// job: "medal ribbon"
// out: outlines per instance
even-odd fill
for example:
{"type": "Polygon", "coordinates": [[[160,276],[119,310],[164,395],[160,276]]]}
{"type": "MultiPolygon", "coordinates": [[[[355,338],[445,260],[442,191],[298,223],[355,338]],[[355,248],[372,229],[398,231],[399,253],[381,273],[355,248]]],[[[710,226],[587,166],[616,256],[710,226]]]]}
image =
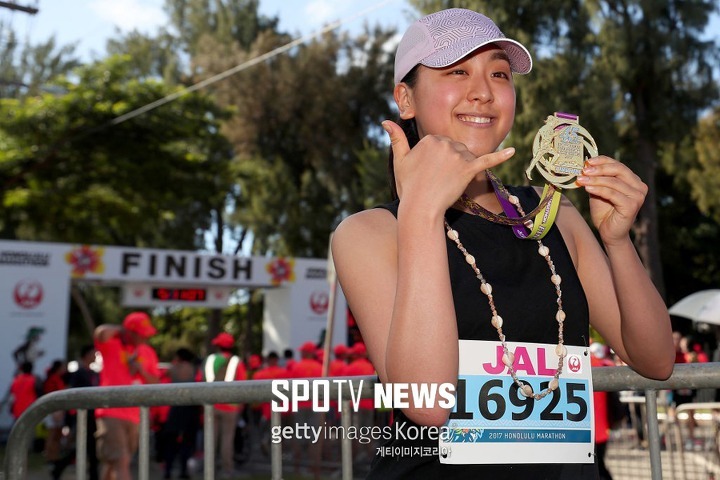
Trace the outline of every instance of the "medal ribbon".
{"type": "MultiPolygon", "coordinates": [[[[541,211],[537,213],[532,224],[532,228],[522,225],[513,225],[512,228],[516,237],[521,239],[536,240],[540,240],[547,234],[555,220],[559,207],[561,196],[559,190],[555,189],[550,200],[541,211]]],[[[506,216],[518,219],[519,215],[516,209],[502,192],[504,188],[499,182],[495,175],[486,170],[487,176],[491,182],[497,198],[506,216]]],[[[546,183],[543,190],[542,198],[545,198],[552,187],[546,183]]]]}

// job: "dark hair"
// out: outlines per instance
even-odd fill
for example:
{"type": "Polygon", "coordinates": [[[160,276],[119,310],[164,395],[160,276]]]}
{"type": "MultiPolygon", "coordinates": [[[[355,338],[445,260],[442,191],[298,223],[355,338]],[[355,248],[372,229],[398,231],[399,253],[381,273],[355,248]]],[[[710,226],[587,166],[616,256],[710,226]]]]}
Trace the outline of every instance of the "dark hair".
{"type": "Polygon", "coordinates": [[[82,346],[80,350],[80,357],[82,358],[86,356],[86,355],[91,352],[96,350],[93,344],[87,344],[83,346],[82,346]]]}
{"type": "Polygon", "coordinates": [[[58,359],[55,359],[51,364],[47,371],[48,375],[52,374],[58,371],[62,368],[64,364],[62,360],[58,359]]]}
{"type": "Polygon", "coordinates": [[[31,374],[33,370],[34,366],[32,362],[28,361],[24,361],[20,366],[20,371],[23,373],[27,374],[31,374]]]}
{"type": "MultiPolygon", "coordinates": [[[[416,123],[414,118],[408,119],[404,119],[400,118],[397,123],[401,127],[407,138],[410,148],[413,148],[419,141],[419,135],[417,129],[416,123]]],[[[397,185],[394,173],[394,157],[392,149],[390,147],[388,159],[388,173],[392,200],[398,199],[397,185]]],[[[402,80],[402,82],[407,84],[410,88],[414,88],[417,82],[419,65],[415,65],[402,80]]]]}
{"type": "Polygon", "coordinates": [[[291,359],[294,357],[294,353],[292,349],[288,348],[289,349],[285,349],[283,355],[285,359],[291,359]]]}
{"type": "Polygon", "coordinates": [[[274,351],[270,351],[267,355],[267,359],[279,359],[279,357],[278,353],[274,351]]]}
{"type": "Polygon", "coordinates": [[[175,355],[180,361],[191,363],[195,363],[196,357],[192,351],[187,348],[181,347],[176,350],[175,355]]]}

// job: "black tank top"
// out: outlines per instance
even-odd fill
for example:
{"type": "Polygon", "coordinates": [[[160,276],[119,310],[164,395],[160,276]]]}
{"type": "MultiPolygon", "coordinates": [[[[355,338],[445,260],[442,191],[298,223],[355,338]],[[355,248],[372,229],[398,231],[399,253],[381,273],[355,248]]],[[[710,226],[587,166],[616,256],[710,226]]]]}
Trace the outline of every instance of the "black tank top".
{"type": "MultiPolygon", "coordinates": [[[[458,231],[461,241],[470,254],[474,256],[478,267],[487,281],[492,284],[494,299],[498,314],[504,318],[503,330],[508,341],[554,344],[558,342],[556,293],[550,278],[550,271],[544,258],[538,254],[538,242],[517,239],[510,227],[492,223],[479,217],[450,208],[446,213],[446,218],[451,227],[458,231]]],[[[495,480],[524,478],[541,479],[597,479],[597,467],[591,464],[441,465],[436,455],[376,455],[368,479],[465,479],[486,478],[495,480]]],[[[479,281],[454,242],[446,239],[450,277],[460,339],[498,341],[498,333],[490,323],[491,313],[487,299],[479,290],[479,281]]],[[[565,243],[557,226],[553,226],[542,242],[548,247],[557,272],[562,278],[563,308],[567,315],[564,332],[564,342],[568,345],[587,346],[589,337],[589,316],[586,298],[565,243]]],[[[387,447],[418,447],[425,452],[437,446],[437,441],[427,440],[414,441],[393,435],[382,447],[388,453],[387,447]]],[[[509,187],[510,191],[519,198],[525,211],[530,211],[539,203],[539,197],[533,187],[509,187]]],[[[416,426],[401,411],[395,410],[393,432],[400,426],[416,426]]],[[[399,201],[380,206],[397,216],[399,201]]]]}

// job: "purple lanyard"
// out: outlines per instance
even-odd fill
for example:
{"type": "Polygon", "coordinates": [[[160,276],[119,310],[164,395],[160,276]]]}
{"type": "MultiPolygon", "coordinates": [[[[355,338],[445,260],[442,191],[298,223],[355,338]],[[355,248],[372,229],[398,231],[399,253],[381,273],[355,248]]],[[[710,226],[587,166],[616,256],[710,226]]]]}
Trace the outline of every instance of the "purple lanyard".
{"type": "MultiPolygon", "coordinates": [[[[497,180],[494,175],[486,173],[486,174],[492,185],[496,196],[506,216],[510,218],[518,218],[519,215],[516,209],[505,196],[501,194],[500,187],[497,182],[497,180]]],[[[528,237],[529,229],[522,225],[513,225],[512,228],[515,235],[519,238],[524,239],[528,237]]]]}

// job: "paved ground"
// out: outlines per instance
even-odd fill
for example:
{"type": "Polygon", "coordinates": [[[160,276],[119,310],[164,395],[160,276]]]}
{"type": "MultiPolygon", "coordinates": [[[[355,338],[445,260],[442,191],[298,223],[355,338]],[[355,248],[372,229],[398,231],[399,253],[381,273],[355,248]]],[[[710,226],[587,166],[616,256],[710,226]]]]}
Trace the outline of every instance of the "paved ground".
{"type": "MultiPolygon", "coordinates": [[[[662,479],[667,480],[720,480],[720,455],[714,436],[714,423],[701,424],[696,429],[696,442],[688,442],[683,428],[678,432],[671,427],[665,426],[661,432],[664,436],[661,457],[663,468],[662,479]]],[[[626,428],[621,430],[614,430],[609,443],[606,458],[606,462],[614,480],[651,480],[649,451],[646,444],[640,440],[633,429],[626,428]]],[[[232,478],[255,480],[270,478],[270,469],[269,458],[258,450],[252,454],[250,460],[239,466],[237,475],[232,478]]],[[[51,475],[40,454],[34,453],[29,456],[30,473],[27,480],[51,480],[51,475]]],[[[295,473],[289,451],[285,451],[283,462],[285,468],[283,478],[287,480],[304,480],[313,478],[306,465],[301,465],[299,473],[295,473]]],[[[325,458],[338,459],[333,462],[327,462],[322,465],[321,478],[327,479],[340,478],[339,451],[326,452],[325,458]]],[[[149,473],[150,480],[162,480],[162,465],[156,462],[151,462],[149,473]]],[[[192,470],[192,478],[198,480],[203,477],[202,454],[198,455],[192,470]]],[[[355,465],[356,478],[362,478],[368,462],[364,460],[355,465]]],[[[76,480],[74,465],[70,466],[63,474],[62,480],[76,480]]],[[[0,446],[0,458],[4,457],[3,452],[0,446]]],[[[0,480],[4,480],[0,473],[0,480]]]]}

